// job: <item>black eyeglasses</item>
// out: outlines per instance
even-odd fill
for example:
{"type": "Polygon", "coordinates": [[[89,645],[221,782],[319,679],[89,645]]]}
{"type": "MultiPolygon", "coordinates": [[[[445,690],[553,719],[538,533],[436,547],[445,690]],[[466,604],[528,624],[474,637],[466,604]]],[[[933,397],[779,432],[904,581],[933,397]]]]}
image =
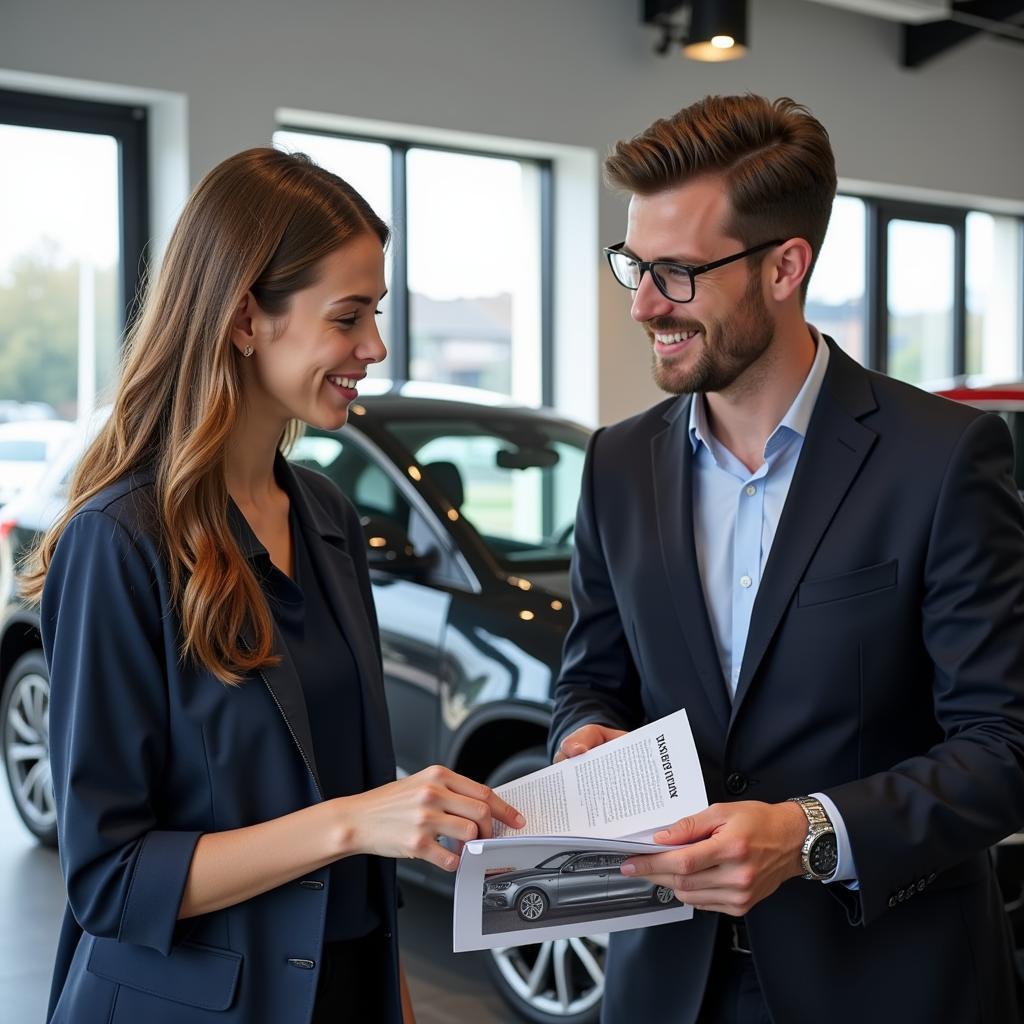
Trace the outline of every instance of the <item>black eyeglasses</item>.
{"type": "Polygon", "coordinates": [[[730,256],[699,266],[693,267],[667,260],[643,261],[622,251],[625,242],[603,249],[612,272],[619,284],[633,291],[638,289],[644,272],[649,271],[654,282],[660,293],[672,302],[685,303],[692,301],[695,294],[695,278],[699,275],[739,260],[769,248],[783,244],[781,239],[760,244],[730,256]]]}

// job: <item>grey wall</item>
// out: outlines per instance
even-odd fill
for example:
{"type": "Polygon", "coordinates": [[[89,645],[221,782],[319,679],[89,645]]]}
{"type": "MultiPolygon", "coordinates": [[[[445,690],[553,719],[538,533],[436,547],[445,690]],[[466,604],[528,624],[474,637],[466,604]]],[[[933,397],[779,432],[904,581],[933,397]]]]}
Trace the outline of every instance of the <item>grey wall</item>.
{"type": "MultiPolygon", "coordinates": [[[[0,4],[0,68],[175,92],[188,97],[189,173],[193,182],[216,161],[237,150],[269,139],[280,106],[584,146],[602,152],[613,142],[708,92],[755,91],[770,95],[788,94],[808,104],[830,129],[842,177],[1024,201],[1024,145],[1019,105],[1024,83],[1024,49],[1010,42],[979,38],[915,72],[899,68],[900,33],[897,25],[799,0],[752,0],[752,53],[742,62],[713,66],[653,56],[653,31],[638,24],[639,0],[336,0],[87,0],[3,0],[0,4]]],[[[624,296],[603,279],[599,305],[597,414],[603,423],[629,414],[659,397],[648,379],[648,353],[625,314],[624,296]]],[[[599,237],[605,243],[623,234],[623,201],[604,195],[600,204],[599,237]]]]}

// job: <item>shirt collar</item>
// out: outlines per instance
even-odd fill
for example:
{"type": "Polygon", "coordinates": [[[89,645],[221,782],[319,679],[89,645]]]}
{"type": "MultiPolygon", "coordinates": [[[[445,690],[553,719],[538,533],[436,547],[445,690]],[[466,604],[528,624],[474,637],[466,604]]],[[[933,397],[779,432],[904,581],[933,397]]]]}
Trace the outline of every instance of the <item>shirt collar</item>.
{"type": "MultiPolygon", "coordinates": [[[[766,453],[782,428],[804,439],[812,413],[823,383],[829,360],[829,350],[820,333],[813,325],[807,324],[816,345],[816,353],[810,369],[800,390],[766,444],[766,453]]],[[[702,444],[714,455],[711,443],[713,439],[707,423],[705,404],[702,393],[695,393],[690,403],[688,433],[693,451],[697,451],[702,444]]]]}

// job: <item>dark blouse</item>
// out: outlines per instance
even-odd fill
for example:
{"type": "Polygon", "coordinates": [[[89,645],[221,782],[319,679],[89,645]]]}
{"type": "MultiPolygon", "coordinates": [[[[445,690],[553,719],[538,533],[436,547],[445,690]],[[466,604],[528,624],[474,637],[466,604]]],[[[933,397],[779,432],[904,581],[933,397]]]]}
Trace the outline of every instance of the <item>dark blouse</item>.
{"type": "MultiPolygon", "coordinates": [[[[249,533],[247,548],[255,554],[254,562],[273,616],[294,665],[305,696],[318,775],[325,800],[360,793],[365,789],[362,689],[354,656],[318,577],[318,567],[313,564],[293,503],[289,518],[293,548],[294,580],[278,570],[241,515],[234,516],[249,533]]],[[[378,927],[382,919],[371,896],[368,856],[357,854],[331,864],[324,940],[329,942],[365,936],[378,927]]]]}

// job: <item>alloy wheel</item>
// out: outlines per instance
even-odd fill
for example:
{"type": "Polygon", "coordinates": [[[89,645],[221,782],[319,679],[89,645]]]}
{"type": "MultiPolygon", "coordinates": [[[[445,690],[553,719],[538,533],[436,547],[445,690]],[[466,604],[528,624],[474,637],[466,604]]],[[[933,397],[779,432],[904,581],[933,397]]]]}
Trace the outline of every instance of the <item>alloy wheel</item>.
{"type": "Polygon", "coordinates": [[[597,1010],[604,990],[604,965],[608,942],[607,933],[582,937],[551,940],[539,944],[493,949],[490,954],[509,991],[527,1009],[535,1012],[530,1016],[537,1020],[550,1019],[580,1018],[597,1010]]]}
{"type": "Polygon", "coordinates": [[[7,712],[3,723],[5,760],[11,791],[19,812],[34,831],[43,832],[55,827],[56,813],[49,756],[49,686],[47,678],[31,671],[11,682],[13,690],[7,702],[7,712]]]}

